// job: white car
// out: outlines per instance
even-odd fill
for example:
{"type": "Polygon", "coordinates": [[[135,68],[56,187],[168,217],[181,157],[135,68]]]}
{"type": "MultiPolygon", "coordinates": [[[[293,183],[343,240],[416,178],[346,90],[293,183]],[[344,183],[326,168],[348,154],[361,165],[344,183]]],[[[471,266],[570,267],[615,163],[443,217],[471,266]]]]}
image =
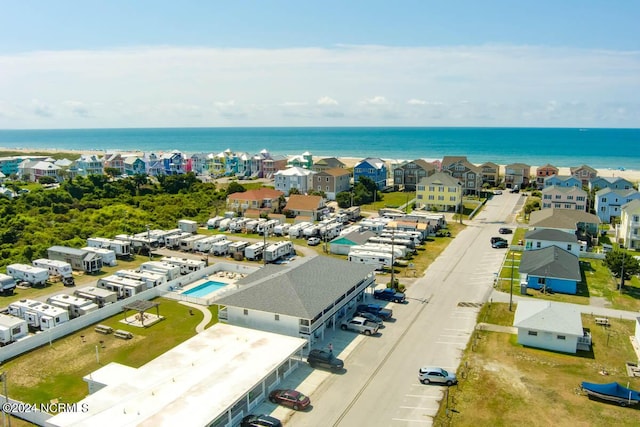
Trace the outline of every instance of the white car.
{"type": "Polygon", "coordinates": [[[312,237],[307,240],[307,244],[310,246],[315,246],[320,244],[321,242],[320,238],[316,237],[312,237]]]}
{"type": "Polygon", "coordinates": [[[443,384],[450,386],[457,383],[457,379],[455,374],[450,373],[443,369],[438,367],[422,367],[419,371],[419,381],[423,384],[428,384],[432,383],[443,384]]]}

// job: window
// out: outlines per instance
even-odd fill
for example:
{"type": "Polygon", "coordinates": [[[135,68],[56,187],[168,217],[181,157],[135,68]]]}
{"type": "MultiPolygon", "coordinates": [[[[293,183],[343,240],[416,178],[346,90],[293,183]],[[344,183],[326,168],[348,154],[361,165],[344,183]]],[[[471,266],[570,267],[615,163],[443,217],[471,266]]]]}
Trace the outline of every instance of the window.
{"type": "Polygon", "coordinates": [[[456,202],[456,197],[454,196],[450,196],[450,201],[455,202],[456,202]]]}
{"type": "Polygon", "coordinates": [[[557,195],[559,194],[555,195],[555,199],[557,200],[561,199],[561,195],[557,195]]]}
{"type": "Polygon", "coordinates": [[[585,197],[583,196],[577,196],[576,199],[578,201],[585,201],[585,197]]]}
{"type": "Polygon", "coordinates": [[[326,182],[329,182],[329,177],[326,177],[326,182]]]}
{"type": "Polygon", "coordinates": [[[549,194],[545,194],[544,197],[545,200],[549,200],[551,199],[551,195],[549,194]]]}
{"type": "Polygon", "coordinates": [[[275,314],[274,317],[275,320],[278,321],[280,320],[279,314],[275,314]]]}
{"type": "Polygon", "coordinates": [[[244,309],[243,312],[244,315],[248,315],[248,309],[244,309]]]}
{"type": "Polygon", "coordinates": [[[428,198],[428,200],[435,200],[434,195],[429,195],[428,198]]]}
{"type": "Polygon", "coordinates": [[[528,335],[531,336],[536,336],[538,335],[537,331],[528,331],[528,335]]]}
{"type": "Polygon", "coordinates": [[[567,196],[567,200],[573,200],[574,197],[572,195],[568,195],[570,196],[567,196]]]}
{"type": "Polygon", "coordinates": [[[570,244],[567,245],[567,250],[570,251],[572,250],[572,245],[570,244]]]}
{"type": "Polygon", "coordinates": [[[536,248],[540,248],[541,246],[541,242],[536,242],[536,248]]]}
{"type": "Polygon", "coordinates": [[[429,191],[431,192],[435,191],[435,186],[429,186],[429,191]]]}
{"type": "Polygon", "coordinates": [[[566,336],[562,335],[558,335],[557,338],[559,340],[566,340],[566,336]]]}
{"type": "Polygon", "coordinates": [[[444,196],[438,196],[438,200],[440,201],[444,201],[444,196]]]}
{"type": "Polygon", "coordinates": [[[638,215],[633,215],[633,222],[638,222],[640,220],[640,216],[638,215]]]}

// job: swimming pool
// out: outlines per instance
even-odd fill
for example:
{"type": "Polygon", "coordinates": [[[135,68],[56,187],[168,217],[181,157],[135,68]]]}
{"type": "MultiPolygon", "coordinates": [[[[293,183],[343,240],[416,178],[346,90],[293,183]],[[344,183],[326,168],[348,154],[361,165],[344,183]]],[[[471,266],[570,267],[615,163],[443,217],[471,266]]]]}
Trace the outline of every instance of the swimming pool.
{"type": "Polygon", "coordinates": [[[227,286],[229,284],[215,281],[207,281],[195,287],[182,292],[182,294],[187,295],[194,297],[202,297],[227,286]]]}

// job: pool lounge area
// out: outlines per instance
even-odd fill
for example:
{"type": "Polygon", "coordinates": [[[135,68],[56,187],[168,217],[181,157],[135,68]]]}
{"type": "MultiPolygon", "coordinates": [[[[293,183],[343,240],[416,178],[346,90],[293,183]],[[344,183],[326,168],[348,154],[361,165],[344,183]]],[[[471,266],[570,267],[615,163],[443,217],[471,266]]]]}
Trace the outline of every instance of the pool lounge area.
{"type": "Polygon", "coordinates": [[[180,293],[194,297],[203,297],[214,292],[224,288],[230,284],[228,283],[208,280],[203,283],[189,288],[180,293]]]}
{"type": "Polygon", "coordinates": [[[220,271],[195,281],[184,286],[179,289],[175,289],[180,295],[191,298],[208,299],[216,296],[216,294],[222,294],[229,285],[233,285],[238,280],[247,275],[246,274],[236,273],[225,271],[220,271]]]}

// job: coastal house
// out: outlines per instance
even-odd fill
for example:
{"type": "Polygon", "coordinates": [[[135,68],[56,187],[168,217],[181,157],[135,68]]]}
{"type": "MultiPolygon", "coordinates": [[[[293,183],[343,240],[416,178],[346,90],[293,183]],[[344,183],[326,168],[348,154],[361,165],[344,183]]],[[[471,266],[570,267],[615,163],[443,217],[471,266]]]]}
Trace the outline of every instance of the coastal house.
{"type": "Polygon", "coordinates": [[[7,177],[14,175],[20,176],[20,169],[19,167],[23,161],[27,160],[36,161],[41,160],[45,160],[49,157],[43,156],[22,155],[20,156],[16,156],[0,157],[0,171],[7,177]]]}
{"type": "Polygon", "coordinates": [[[640,192],[634,189],[616,190],[609,188],[603,188],[595,192],[594,210],[603,223],[610,223],[615,219],[619,219],[621,215],[621,210],[622,206],[632,201],[640,198],[640,192]]]}
{"type": "Polygon", "coordinates": [[[276,172],[286,169],[288,160],[286,156],[280,155],[270,155],[270,157],[262,159],[262,178],[273,179],[276,172]]]}
{"type": "Polygon", "coordinates": [[[96,175],[104,175],[104,167],[103,158],[100,157],[94,154],[82,154],[75,162],[75,166],[77,171],[79,175],[83,176],[96,175]]]}
{"type": "Polygon", "coordinates": [[[587,198],[587,192],[581,188],[575,187],[549,186],[542,189],[542,209],[554,208],[559,209],[569,209],[586,211],[588,207],[587,198]]]}
{"type": "Polygon", "coordinates": [[[208,175],[208,160],[207,153],[194,153],[189,156],[185,158],[186,162],[185,167],[185,172],[192,172],[198,175],[208,175]]]}
{"type": "Polygon", "coordinates": [[[555,175],[559,175],[559,169],[551,164],[546,164],[546,165],[536,168],[536,187],[541,190],[544,186],[545,178],[555,175]]]}
{"type": "Polygon", "coordinates": [[[289,157],[287,164],[288,167],[294,167],[306,169],[311,170],[313,165],[313,158],[310,152],[307,151],[300,155],[294,155],[289,157]]]}
{"type": "Polygon", "coordinates": [[[416,197],[416,208],[419,209],[445,211],[457,211],[462,203],[463,185],[458,179],[445,172],[438,172],[422,179],[417,186],[416,197]]]}
{"type": "Polygon", "coordinates": [[[62,181],[62,169],[51,162],[42,160],[24,160],[19,166],[18,173],[19,179],[32,182],[37,182],[42,177],[50,177],[58,181],[62,181]]]}
{"type": "Polygon", "coordinates": [[[580,179],[583,187],[588,187],[589,181],[597,177],[597,170],[587,165],[583,165],[576,167],[570,167],[570,174],[580,179]]]}
{"type": "Polygon", "coordinates": [[[335,258],[318,256],[301,260],[291,267],[268,265],[236,282],[240,290],[216,301],[219,307],[219,320],[223,323],[296,337],[305,338],[312,346],[317,340],[322,340],[327,329],[335,330],[339,319],[364,298],[364,293],[367,288],[375,285],[375,266],[359,265],[335,258]]]}
{"type": "Polygon", "coordinates": [[[479,194],[482,189],[482,172],[480,168],[469,162],[465,156],[444,156],[441,165],[441,171],[448,173],[455,178],[461,183],[463,195],[472,194],[479,194]]]}
{"type": "Polygon", "coordinates": [[[622,206],[621,211],[620,225],[617,230],[617,238],[622,241],[622,246],[628,249],[640,249],[640,199],[636,199],[622,206]]]}
{"type": "Polygon", "coordinates": [[[584,331],[580,312],[574,308],[570,306],[548,301],[520,301],[517,305],[513,325],[518,331],[517,343],[521,345],[554,351],[573,354],[580,350],[589,350],[591,342],[590,334],[584,331]]]}
{"type": "Polygon", "coordinates": [[[224,152],[219,153],[211,153],[207,155],[207,162],[209,174],[214,177],[218,177],[226,175],[226,156],[224,152]]]}
{"type": "Polygon", "coordinates": [[[106,152],[103,158],[103,169],[109,168],[117,171],[116,176],[122,176],[125,172],[125,164],[124,162],[125,158],[121,153],[117,152],[106,152]]]}
{"type": "Polygon", "coordinates": [[[534,211],[530,214],[529,227],[537,229],[557,229],[568,233],[575,234],[579,241],[586,241],[589,247],[597,243],[598,234],[598,227],[601,222],[597,216],[584,211],[576,210],[550,208],[534,211]]]}
{"type": "Polygon", "coordinates": [[[124,159],[124,173],[129,176],[132,176],[142,174],[146,174],[146,164],[144,160],[140,157],[136,156],[129,156],[124,159]]]}
{"type": "Polygon", "coordinates": [[[270,213],[278,211],[280,207],[279,204],[280,197],[284,195],[284,193],[280,191],[265,187],[262,188],[250,190],[242,192],[233,193],[227,196],[226,205],[227,209],[239,213],[242,217],[248,209],[256,210],[260,213],[270,213]]]}
{"type": "Polygon", "coordinates": [[[492,162],[485,162],[478,167],[481,169],[482,181],[483,185],[487,184],[491,187],[497,187],[500,183],[500,166],[492,162]]]}
{"type": "Polygon", "coordinates": [[[331,169],[339,168],[343,169],[347,166],[345,164],[335,157],[330,157],[328,158],[323,158],[315,162],[312,167],[312,170],[316,172],[322,172],[331,169]]]}
{"type": "Polygon", "coordinates": [[[145,168],[149,176],[153,176],[155,177],[160,176],[165,174],[164,164],[161,158],[154,153],[145,154],[144,160],[145,162],[145,168]]]}
{"type": "Polygon", "coordinates": [[[375,184],[378,189],[384,189],[387,185],[387,168],[386,164],[382,159],[376,158],[367,158],[362,160],[354,166],[354,183],[357,184],[362,176],[371,179],[375,184]]]}
{"type": "Polygon", "coordinates": [[[543,181],[543,188],[552,187],[571,187],[582,188],[582,182],[576,177],[572,175],[564,176],[554,175],[546,177],[543,181]]]}
{"type": "Polygon", "coordinates": [[[183,153],[177,150],[174,150],[168,153],[162,153],[160,157],[164,170],[164,175],[180,175],[186,173],[186,159],[183,153]]]}
{"type": "Polygon", "coordinates": [[[284,206],[284,211],[289,211],[295,216],[307,217],[314,221],[320,220],[326,208],[325,201],[321,196],[303,195],[294,195],[289,196],[289,197],[285,207],[284,206]]]}
{"type": "Polygon", "coordinates": [[[286,169],[278,171],[274,174],[274,183],[275,189],[281,191],[286,195],[288,195],[291,189],[297,189],[300,194],[307,194],[313,187],[313,176],[317,173],[310,170],[299,167],[290,167],[286,169]]]}
{"type": "Polygon", "coordinates": [[[607,188],[614,190],[630,190],[635,189],[633,183],[625,178],[619,177],[597,177],[589,180],[589,191],[596,191],[607,188]]]}
{"type": "Polygon", "coordinates": [[[319,172],[313,176],[313,190],[324,192],[327,200],[335,200],[338,193],[343,192],[348,192],[350,189],[350,173],[347,169],[339,168],[332,168],[319,172]]]}
{"type": "Polygon", "coordinates": [[[555,229],[534,229],[532,230],[528,230],[525,234],[525,243],[524,247],[525,251],[543,249],[551,246],[555,246],[565,250],[577,256],[580,256],[580,252],[586,251],[586,245],[578,241],[576,235],[568,232],[555,229]]]}
{"type": "Polygon", "coordinates": [[[526,284],[527,288],[537,289],[546,292],[555,292],[569,294],[576,294],[577,290],[577,285],[581,280],[581,272],[578,256],[555,245],[553,245],[540,249],[527,250],[523,252],[519,267],[520,282],[522,285],[526,284]]]}
{"type": "Polygon", "coordinates": [[[506,188],[515,188],[516,186],[519,188],[525,188],[529,185],[531,172],[530,171],[531,167],[529,165],[522,163],[513,163],[505,166],[505,182],[506,188]]]}
{"type": "Polygon", "coordinates": [[[394,170],[393,175],[393,183],[395,188],[402,188],[406,191],[416,191],[417,184],[421,181],[421,179],[433,174],[436,172],[436,166],[422,159],[418,159],[406,163],[394,170]]]}

